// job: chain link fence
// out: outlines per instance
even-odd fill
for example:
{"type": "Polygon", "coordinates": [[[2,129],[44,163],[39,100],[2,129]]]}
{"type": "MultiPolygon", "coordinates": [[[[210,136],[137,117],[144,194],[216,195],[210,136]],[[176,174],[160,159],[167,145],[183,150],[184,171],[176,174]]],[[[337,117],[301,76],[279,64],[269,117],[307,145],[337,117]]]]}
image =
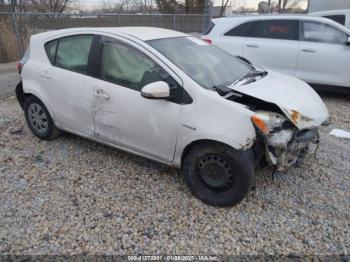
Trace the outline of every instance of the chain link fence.
{"type": "Polygon", "coordinates": [[[148,26],[166,28],[189,33],[196,32],[200,33],[205,28],[205,24],[208,19],[206,14],[117,14],[75,15],[67,14],[33,13],[22,13],[0,12],[0,64],[7,63],[19,60],[22,56],[28,44],[31,35],[42,32],[59,29],[77,27],[108,27],[131,26],[148,26]]]}

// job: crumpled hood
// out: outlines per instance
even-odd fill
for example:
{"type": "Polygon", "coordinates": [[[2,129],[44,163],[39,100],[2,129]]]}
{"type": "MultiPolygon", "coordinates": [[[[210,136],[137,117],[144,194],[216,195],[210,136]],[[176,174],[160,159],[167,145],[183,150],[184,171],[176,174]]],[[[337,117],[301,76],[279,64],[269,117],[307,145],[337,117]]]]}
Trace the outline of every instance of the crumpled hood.
{"type": "Polygon", "coordinates": [[[319,126],[328,119],[329,114],[325,105],[317,93],[307,84],[299,79],[281,74],[273,71],[269,71],[267,76],[250,84],[239,86],[230,86],[230,88],[239,92],[277,105],[294,124],[300,129],[307,129],[319,126]]]}

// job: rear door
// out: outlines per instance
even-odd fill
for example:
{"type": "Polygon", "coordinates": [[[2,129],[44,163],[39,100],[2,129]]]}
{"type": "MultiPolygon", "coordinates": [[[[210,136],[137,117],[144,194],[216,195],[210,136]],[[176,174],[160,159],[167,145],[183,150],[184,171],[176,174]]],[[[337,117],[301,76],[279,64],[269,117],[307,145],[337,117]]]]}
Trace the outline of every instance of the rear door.
{"type": "MultiPolygon", "coordinates": [[[[244,56],[243,51],[243,46],[245,42],[245,37],[249,36],[253,28],[256,23],[255,21],[251,22],[245,22],[234,27],[226,32],[223,33],[223,35],[216,38],[214,36],[212,40],[214,45],[219,47],[226,51],[227,52],[233,55],[242,57],[244,56]]],[[[205,39],[205,35],[203,38],[205,39]]]]}
{"type": "Polygon", "coordinates": [[[348,35],[344,32],[333,26],[328,24],[315,21],[301,21],[300,40],[300,55],[297,67],[296,76],[310,83],[331,85],[350,86],[349,62],[350,60],[350,46],[346,45],[348,35]]]}
{"type": "Polygon", "coordinates": [[[251,31],[250,36],[246,38],[243,46],[244,56],[254,64],[259,65],[265,68],[281,72],[290,75],[294,75],[298,57],[298,34],[299,22],[296,20],[273,19],[269,20],[261,20],[257,21],[251,31]]]}
{"type": "Polygon", "coordinates": [[[94,36],[90,34],[76,35],[68,36],[51,41],[45,44],[45,49],[51,65],[44,68],[38,68],[41,80],[49,99],[50,107],[53,112],[54,118],[62,127],[90,136],[93,135],[94,126],[91,111],[91,96],[90,77],[88,75],[88,67],[91,48],[94,36]]]}

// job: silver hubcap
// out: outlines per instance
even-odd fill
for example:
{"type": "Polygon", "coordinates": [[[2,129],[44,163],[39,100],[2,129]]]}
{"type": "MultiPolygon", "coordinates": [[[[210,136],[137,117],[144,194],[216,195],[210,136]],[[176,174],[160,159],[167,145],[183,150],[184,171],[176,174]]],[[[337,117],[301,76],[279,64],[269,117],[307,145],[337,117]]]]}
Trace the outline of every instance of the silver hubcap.
{"type": "Polygon", "coordinates": [[[42,133],[41,134],[46,132],[48,128],[48,120],[44,110],[43,110],[42,106],[36,103],[31,103],[28,109],[28,112],[29,118],[32,128],[35,129],[38,133],[42,133]]]}

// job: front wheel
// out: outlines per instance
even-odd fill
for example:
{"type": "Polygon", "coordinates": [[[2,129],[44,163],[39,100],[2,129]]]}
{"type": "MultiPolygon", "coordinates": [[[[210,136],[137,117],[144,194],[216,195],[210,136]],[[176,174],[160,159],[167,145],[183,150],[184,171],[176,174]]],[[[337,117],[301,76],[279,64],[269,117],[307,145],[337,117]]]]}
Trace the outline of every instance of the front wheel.
{"type": "Polygon", "coordinates": [[[253,164],[244,152],[237,151],[230,147],[223,144],[215,143],[198,144],[191,148],[184,158],[182,168],[186,180],[193,194],[204,202],[211,205],[218,206],[232,206],[240,202],[247,194],[251,189],[254,179],[255,173],[253,164]]]}
{"type": "Polygon", "coordinates": [[[34,135],[42,139],[47,140],[51,140],[55,138],[60,135],[61,131],[56,127],[50,115],[50,114],[45,106],[37,97],[33,96],[29,96],[25,101],[24,106],[24,110],[27,123],[34,135]]]}

